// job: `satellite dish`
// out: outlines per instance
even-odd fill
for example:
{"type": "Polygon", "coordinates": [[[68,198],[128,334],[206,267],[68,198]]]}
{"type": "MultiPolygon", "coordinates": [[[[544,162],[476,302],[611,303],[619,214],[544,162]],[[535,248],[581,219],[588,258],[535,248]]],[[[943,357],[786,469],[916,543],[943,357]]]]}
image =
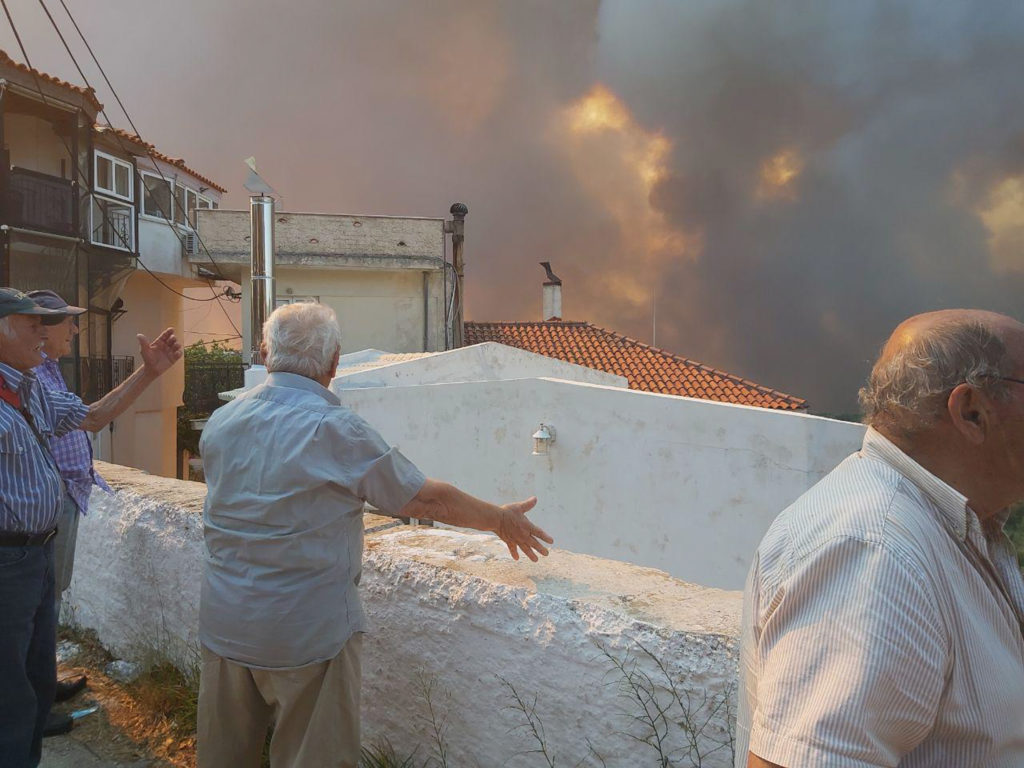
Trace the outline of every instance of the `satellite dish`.
{"type": "Polygon", "coordinates": [[[259,195],[271,197],[275,199],[275,208],[280,208],[283,199],[274,189],[257,171],[255,157],[249,157],[243,161],[249,169],[249,174],[243,186],[253,196],[259,195]]]}

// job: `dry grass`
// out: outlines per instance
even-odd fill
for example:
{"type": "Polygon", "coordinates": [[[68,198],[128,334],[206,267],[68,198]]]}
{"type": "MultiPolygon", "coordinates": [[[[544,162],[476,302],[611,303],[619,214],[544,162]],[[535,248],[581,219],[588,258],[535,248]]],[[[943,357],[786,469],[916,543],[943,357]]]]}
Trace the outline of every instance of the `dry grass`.
{"type": "Polygon", "coordinates": [[[127,761],[153,757],[162,761],[164,768],[195,768],[195,722],[197,683],[189,681],[169,664],[158,664],[134,683],[125,685],[110,679],[103,672],[111,658],[91,633],[62,629],[59,637],[77,643],[83,652],[70,664],[60,666],[59,677],[86,674],[90,682],[87,691],[73,700],[55,707],[57,711],[69,712],[97,703],[101,710],[77,722],[69,737],[85,744],[99,756],[113,760],[127,761]]]}

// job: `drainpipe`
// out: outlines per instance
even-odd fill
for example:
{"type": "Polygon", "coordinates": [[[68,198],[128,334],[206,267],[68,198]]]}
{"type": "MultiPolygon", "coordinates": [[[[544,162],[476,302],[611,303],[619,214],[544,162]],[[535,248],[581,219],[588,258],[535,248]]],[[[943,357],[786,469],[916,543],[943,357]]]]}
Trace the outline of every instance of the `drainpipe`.
{"type": "Polygon", "coordinates": [[[264,362],[260,347],[263,340],[263,325],[275,308],[276,286],[274,275],[275,254],[274,231],[274,201],[272,197],[261,195],[253,195],[250,200],[251,228],[251,255],[250,362],[252,366],[263,366],[264,362]]]}
{"type": "Polygon", "coordinates": [[[422,351],[427,353],[429,344],[429,281],[430,273],[425,271],[422,274],[423,313],[423,344],[422,351]]]}
{"type": "Polygon", "coordinates": [[[464,220],[469,208],[463,203],[454,203],[450,208],[453,219],[445,223],[445,232],[450,233],[452,237],[452,262],[454,270],[453,286],[450,309],[445,321],[450,325],[451,330],[452,348],[458,348],[464,345],[463,306],[463,288],[464,266],[463,255],[464,233],[464,220]]]}

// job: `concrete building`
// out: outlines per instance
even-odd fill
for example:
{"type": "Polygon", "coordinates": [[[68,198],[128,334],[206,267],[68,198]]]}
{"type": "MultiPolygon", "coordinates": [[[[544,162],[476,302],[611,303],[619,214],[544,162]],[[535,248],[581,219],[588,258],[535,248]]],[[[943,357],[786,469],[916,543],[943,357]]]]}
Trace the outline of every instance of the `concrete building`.
{"type": "MultiPolygon", "coordinates": [[[[300,301],[316,301],[333,307],[343,329],[343,353],[372,348],[404,353],[444,350],[453,344],[453,329],[462,323],[454,294],[455,265],[446,258],[446,237],[465,214],[456,213],[453,219],[275,212],[276,305],[300,301]]],[[[191,254],[192,264],[216,271],[242,286],[242,331],[244,339],[251,339],[250,318],[250,211],[198,210],[198,231],[208,251],[191,254]]],[[[248,354],[251,345],[243,342],[243,354],[248,354]]]]}
{"type": "MultiPolygon", "coordinates": [[[[196,210],[217,207],[224,189],[178,160],[165,155],[135,135],[96,122],[103,108],[92,91],[27,67],[0,51],[0,225],[0,283],[24,290],[50,288],[89,311],[80,320],[82,331],[70,358],[61,361],[68,384],[89,403],[106,393],[133,372],[138,346],[135,333],[156,334],[169,325],[182,329],[184,299],[176,294],[185,288],[210,284],[186,255],[199,247],[194,225],[196,210]]],[[[98,457],[172,477],[177,469],[174,440],[153,437],[176,435],[176,409],[180,404],[185,372],[177,365],[94,440],[98,457]]]]}

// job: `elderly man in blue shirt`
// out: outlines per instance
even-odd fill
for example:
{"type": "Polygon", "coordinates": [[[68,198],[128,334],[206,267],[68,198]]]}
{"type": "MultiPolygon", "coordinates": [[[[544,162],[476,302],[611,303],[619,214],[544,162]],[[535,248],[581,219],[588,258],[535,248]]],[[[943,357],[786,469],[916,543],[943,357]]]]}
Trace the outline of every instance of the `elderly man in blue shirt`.
{"type": "Polygon", "coordinates": [[[200,768],[258,767],[269,723],[275,723],[270,748],[270,765],[355,768],[359,758],[360,649],[366,622],[359,596],[363,541],[362,509],[365,499],[386,513],[495,532],[517,560],[521,551],[535,562],[552,538],[525,518],[536,498],[500,506],[477,499],[446,483],[428,478],[327,389],[339,362],[341,335],[333,309],[305,302],[283,307],[271,314],[264,327],[267,380],[212,414],[200,443],[208,489],[203,521],[207,548],[200,611],[202,666],[199,700],[198,759],[200,768]]]}
{"type": "Polygon", "coordinates": [[[139,334],[141,367],[120,386],[89,407],[71,393],[49,391],[40,386],[31,370],[43,363],[43,350],[53,324],[61,322],[64,313],[38,306],[29,296],[12,288],[0,288],[0,692],[0,768],[33,768],[39,764],[43,731],[54,697],[56,685],[56,641],[54,540],[67,493],[48,441],[77,429],[100,430],[123,412],[158,377],[182,357],[182,351],[172,329],[166,329],[154,342],[139,334]]]}

